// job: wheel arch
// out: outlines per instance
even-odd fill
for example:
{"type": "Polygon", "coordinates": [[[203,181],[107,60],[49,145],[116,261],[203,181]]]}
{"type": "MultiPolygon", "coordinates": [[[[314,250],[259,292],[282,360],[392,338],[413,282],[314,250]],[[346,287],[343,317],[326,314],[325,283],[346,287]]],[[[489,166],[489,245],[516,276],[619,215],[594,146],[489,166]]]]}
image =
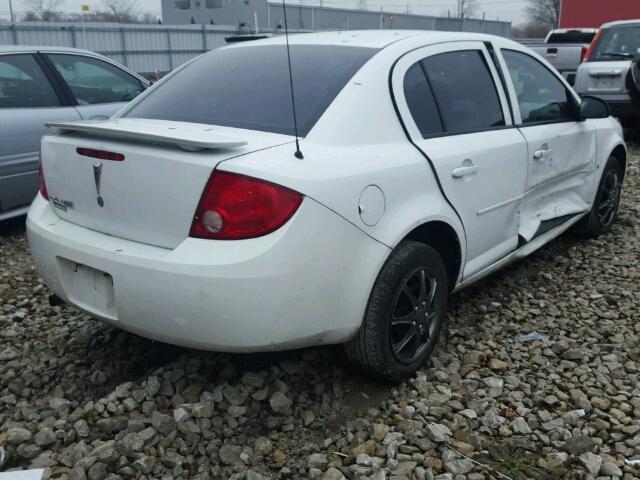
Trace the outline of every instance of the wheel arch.
{"type": "Polygon", "coordinates": [[[454,288],[457,283],[462,267],[462,243],[456,231],[449,223],[439,220],[432,220],[419,225],[409,232],[402,240],[410,240],[419,242],[434,248],[441,256],[446,265],[450,292],[454,288]]]}
{"type": "Polygon", "coordinates": [[[613,149],[609,155],[617,158],[621,163],[623,180],[625,175],[627,162],[627,150],[623,144],[617,144],[613,149]]]}

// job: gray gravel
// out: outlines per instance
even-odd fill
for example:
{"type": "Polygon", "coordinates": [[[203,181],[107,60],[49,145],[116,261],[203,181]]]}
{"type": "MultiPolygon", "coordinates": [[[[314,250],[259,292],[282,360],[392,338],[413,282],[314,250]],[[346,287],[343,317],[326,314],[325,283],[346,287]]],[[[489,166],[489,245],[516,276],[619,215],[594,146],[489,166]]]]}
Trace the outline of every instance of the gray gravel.
{"type": "Polygon", "coordinates": [[[111,328],[66,306],[48,306],[48,293],[33,269],[20,221],[2,226],[0,238],[0,470],[46,467],[46,477],[62,479],[235,479],[256,480],[272,478],[336,479],[398,479],[477,480],[495,478],[640,479],[640,313],[640,158],[631,158],[619,220],[612,234],[594,241],[564,236],[526,260],[452,298],[450,322],[430,365],[408,382],[396,386],[370,383],[348,367],[338,347],[265,355],[227,355],[194,351],[157,343],[111,328]]]}

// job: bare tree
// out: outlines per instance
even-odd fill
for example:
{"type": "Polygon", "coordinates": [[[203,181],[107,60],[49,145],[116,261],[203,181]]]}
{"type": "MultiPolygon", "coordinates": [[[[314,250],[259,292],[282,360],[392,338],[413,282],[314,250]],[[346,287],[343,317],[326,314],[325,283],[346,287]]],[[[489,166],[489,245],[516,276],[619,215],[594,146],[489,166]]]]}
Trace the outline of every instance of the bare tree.
{"type": "Polygon", "coordinates": [[[22,16],[22,21],[28,22],[39,21],[40,19],[38,15],[33,11],[28,11],[22,16]]]}
{"type": "Polygon", "coordinates": [[[478,4],[477,0],[459,0],[459,14],[461,18],[467,18],[472,17],[476,15],[478,10],[478,4]]]}
{"type": "Polygon", "coordinates": [[[26,4],[29,10],[25,16],[28,20],[51,21],[59,21],[62,17],[61,7],[65,0],[26,0],[26,4]]]}
{"type": "Polygon", "coordinates": [[[512,36],[516,38],[541,38],[545,37],[549,30],[549,28],[545,26],[538,23],[528,22],[527,23],[516,25],[512,27],[512,36]]]}
{"type": "Polygon", "coordinates": [[[138,21],[137,16],[134,11],[135,10],[136,0],[103,0],[103,4],[107,11],[104,15],[112,18],[107,21],[114,21],[120,23],[134,23],[138,21]]]}
{"type": "Polygon", "coordinates": [[[562,0],[528,0],[528,4],[526,11],[530,23],[537,24],[546,27],[547,30],[557,28],[559,22],[560,12],[562,0]]]}
{"type": "Polygon", "coordinates": [[[157,24],[159,19],[156,15],[149,13],[144,13],[139,17],[139,21],[140,23],[151,24],[157,24]]]}

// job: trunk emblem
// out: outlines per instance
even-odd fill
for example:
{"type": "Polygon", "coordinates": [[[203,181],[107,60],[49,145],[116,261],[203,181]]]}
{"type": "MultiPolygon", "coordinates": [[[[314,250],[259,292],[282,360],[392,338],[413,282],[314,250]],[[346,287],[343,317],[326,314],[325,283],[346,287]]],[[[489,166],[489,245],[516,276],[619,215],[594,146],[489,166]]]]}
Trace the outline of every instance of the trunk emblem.
{"type": "Polygon", "coordinates": [[[97,198],[97,203],[99,207],[103,207],[104,203],[103,199],[100,194],[101,173],[103,164],[93,164],[93,171],[95,184],[96,188],[97,198]]]}

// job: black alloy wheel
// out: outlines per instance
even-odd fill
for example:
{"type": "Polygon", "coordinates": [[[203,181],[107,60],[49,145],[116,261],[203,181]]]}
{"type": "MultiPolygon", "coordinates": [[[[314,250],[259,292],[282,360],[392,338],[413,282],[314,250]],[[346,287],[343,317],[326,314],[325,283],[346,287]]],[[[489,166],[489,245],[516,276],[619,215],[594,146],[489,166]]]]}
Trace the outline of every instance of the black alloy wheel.
{"type": "Polygon", "coordinates": [[[407,379],[429,359],[435,347],[441,330],[446,320],[446,309],[449,290],[447,271],[442,259],[436,250],[429,246],[415,241],[403,241],[391,254],[381,270],[372,290],[363,322],[356,336],[344,346],[349,359],[363,368],[366,373],[375,378],[390,381],[401,381],[407,379]]]}
{"type": "Polygon", "coordinates": [[[608,169],[603,177],[600,191],[599,191],[596,205],[598,218],[600,225],[605,228],[610,228],[614,220],[618,208],[621,190],[621,184],[618,169],[608,169]]]}
{"type": "Polygon", "coordinates": [[[433,339],[433,333],[438,313],[437,305],[434,304],[438,283],[433,272],[427,272],[425,268],[420,267],[409,274],[396,293],[390,324],[390,334],[392,351],[397,360],[404,364],[410,364],[420,357],[433,339]]]}
{"type": "Polygon", "coordinates": [[[620,201],[624,173],[622,164],[617,158],[612,156],[608,160],[603,170],[597,191],[591,211],[575,225],[574,231],[585,236],[594,238],[611,231],[613,225],[617,215],[620,201]]]}

